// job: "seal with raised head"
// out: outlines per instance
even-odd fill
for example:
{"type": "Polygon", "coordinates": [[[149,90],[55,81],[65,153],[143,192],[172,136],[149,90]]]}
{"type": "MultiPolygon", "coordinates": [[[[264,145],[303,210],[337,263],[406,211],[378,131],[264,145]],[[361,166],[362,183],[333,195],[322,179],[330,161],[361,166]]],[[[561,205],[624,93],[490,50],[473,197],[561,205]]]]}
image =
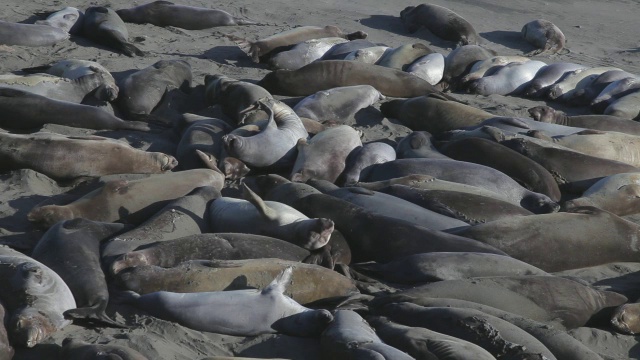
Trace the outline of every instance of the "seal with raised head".
{"type": "Polygon", "coordinates": [[[368,107],[385,98],[380,92],[370,85],[358,85],[354,86],[341,87],[320,91],[312,95],[305,98],[296,104],[293,109],[299,116],[322,122],[332,120],[342,123],[351,118],[361,109],[368,107]]]}
{"type": "Polygon", "coordinates": [[[170,26],[190,30],[200,30],[220,26],[243,25],[252,25],[257,23],[250,20],[236,17],[223,10],[197,7],[175,4],[172,2],[163,0],[159,0],[127,9],[116,10],[116,12],[124,22],[141,24],[148,23],[161,27],[170,26]]]}
{"type": "Polygon", "coordinates": [[[261,290],[244,290],[205,292],[184,294],[168,292],[156,292],[140,296],[133,292],[124,293],[121,300],[144,310],[157,317],[176,322],[191,329],[240,336],[253,336],[262,334],[279,332],[285,334],[297,336],[318,336],[334,318],[328,310],[314,310],[306,308],[284,294],[292,274],[292,267],[287,267],[268,286],[261,290]],[[238,308],[244,309],[242,315],[238,316],[238,308]]]}
{"type": "Polygon", "coordinates": [[[129,34],[125,24],[115,11],[106,7],[91,6],[85,10],[82,33],[89,39],[97,43],[106,45],[116,49],[128,56],[133,57],[134,55],[143,56],[146,54],[129,41],[129,34]]]}
{"type": "Polygon", "coordinates": [[[538,106],[528,109],[529,114],[534,120],[542,122],[567,126],[591,129],[603,131],[608,131],[619,132],[632,135],[640,136],[640,124],[636,122],[626,119],[614,116],[606,115],[580,115],[570,116],[560,111],[547,106],[538,106]]]}
{"type": "Polygon", "coordinates": [[[29,24],[15,23],[0,21],[0,44],[5,45],[14,45],[35,47],[46,46],[51,46],[61,41],[69,39],[69,33],[65,30],[47,25],[29,24]]]}
{"type": "Polygon", "coordinates": [[[112,139],[95,136],[81,137],[66,136],[44,132],[34,134],[24,135],[5,133],[0,133],[0,167],[1,171],[24,168],[28,168],[42,173],[57,180],[68,180],[83,176],[97,176],[126,173],[145,173],[156,174],[168,171],[178,165],[174,157],[162,153],[141,151],[132,147],[127,143],[112,139]],[[21,149],[17,153],[14,149],[21,149]]]}
{"type": "Polygon", "coordinates": [[[146,357],[137,351],[124,346],[109,344],[92,344],[79,340],[69,338],[63,339],[62,346],[61,355],[65,359],[69,359],[73,360],[78,359],[98,359],[108,355],[108,358],[122,360],[148,360],[146,357]]]}
{"type": "Polygon", "coordinates": [[[449,9],[438,5],[430,4],[421,4],[417,6],[409,6],[400,12],[400,17],[408,32],[415,33],[423,26],[425,27],[435,35],[445,40],[454,41],[461,45],[477,44],[482,40],[472,25],[466,19],[449,9]]]}
{"type": "Polygon", "coordinates": [[[66,205],[48,205],[36,207],[29,212],[28,219],[45,227],[50,227],[59,221],[73,219],[79,217],[96,221],[141,223],[162,208],[169,201],[185,195],[197,187],[210,186],[220,190],[224,183],[224,177],[221,173],[206,169],[190,170],[153,176],[139,180],[129,181],[116,180],[108,182],[103,186],[66,205]]]}
{"type": "Polygon", "coordinates": [[[247,112],[245,111],[260,99],[272,98],[271,94],[263,88],[255,84],[239,80],[233,79],[221,74],[214,75],[205,75],[205,101],[207,105],[219,104],[222,108],[222,112],[238,124],[252,124],[259,120],[269,119],[269,116],[261,109],[257,109],[247,112]]]}
{"type": "Polygon", "coordinates": [[[416,43],[412,44],[406,44],[396,48],[391,49],[385,52],[382,56],[376,63],[377,65],[400,70],[404,70],[417,59],[423,56],[430,54],[434,52],[431,48],[421,43],[416,43]]]}
{"type": "Polygon", "coordinates": [[[61,29],[71,34],[78,34],[81,30],[84,19],[84,13],[80,10],[74,7],[67,7],[63,9],[49,14],[45,20],[37,20],[34,24],[41,25],[47,25],[61,29]]]}
{"type": "Polygon", "coordinates": [[[363,173],[366,175],[371,165],[392,161],[396,159],[396,152],[394,148],[387,144],[382,142],[370,142],[359,148],[354,149],[347,157],[344,170],[338,178],[337,183],[346,186],[353,186],[358,182],[363,173]]]}

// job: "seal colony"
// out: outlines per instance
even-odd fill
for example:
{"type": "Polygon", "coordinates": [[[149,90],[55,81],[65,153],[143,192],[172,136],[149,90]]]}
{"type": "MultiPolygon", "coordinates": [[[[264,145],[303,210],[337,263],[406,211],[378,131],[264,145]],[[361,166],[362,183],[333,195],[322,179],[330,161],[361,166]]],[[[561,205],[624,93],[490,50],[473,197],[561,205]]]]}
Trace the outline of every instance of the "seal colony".
{"type": "Polygon", "coordinates": [[[541,11],[531,4],[487,2],[477,6],[400,3],[345,3],[327,10],[321,2],[300,2],[300,10],[273,1],[266,5],[251,0],[214,6],[204,1],[92,4],[71,0],[57,8],[8,0],[18,11],[5,11],[0,24],[0,313],[0,359],[152,359],[167,360],[243,358],[302,359],[542,359],[595,360],[640,358],[636,334],[640,332],[640,248],[638,244],[639,126],[638,77],[640,66],[631,38],[611,27],[636,9],[625,3],[607,2],[610,11],[595,11],[591,0],[570,11],[552,2],[541,11]],[[597,34],[587,23],[574,27],[581,18],[600,24],[597,34]],[[595,36],[607,38],[607,49],[601,48],[595,36]]]}

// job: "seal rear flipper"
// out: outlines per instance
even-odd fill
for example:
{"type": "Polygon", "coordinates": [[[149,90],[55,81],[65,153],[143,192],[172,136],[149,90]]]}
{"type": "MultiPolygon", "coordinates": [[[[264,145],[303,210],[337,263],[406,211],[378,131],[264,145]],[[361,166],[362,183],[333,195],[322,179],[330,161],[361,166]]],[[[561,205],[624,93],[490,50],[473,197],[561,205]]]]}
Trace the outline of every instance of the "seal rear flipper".
{"type": "Polygon", "coordinates": [[[252,42],[244,38],[229,34],[222,34],[231,40],[236,43],[237,46],[250,57],[251,57],[254,62],[260,63],[260,58],[261,54],[257,46],[252,42]]]}
{"type": "Polygon", "coordinates": [[[243,184],[243,197],[248,201],[254,205],[263,218],[269,221],[276,221],[279,217],[277,213],[266,204],[262,198],[261,198],[254,192],[245,184],[243,184]]]}
{"type": "Polygon", "coordinates": [[[129,328],[129,326],[122,324],[120,324],[111,319],[104,313],[107,303],[105,302],[101,302],[91,307],[88,307],[72,309],[65,311],[63,314],[64,318],[70,320],[93,320],[110,327],[121,328],[129,328]]]}
{"type": "Polygon", "coordinates": [[[134,55],[140,56],[142,57],[146,56],[146,53],[139,49],[134,45],[130,43],[121,43],[120,48],[121,51],[126,55],[130,57],[134,57],[134,55]]]}
{"type": "Polygon", "coordinates": [[[283,294],[285,290],[291,279],[292,273],[292,266],[288,266],[266,287],[260,292],[263,294],[268,294],[274,292],[283,294]]]}

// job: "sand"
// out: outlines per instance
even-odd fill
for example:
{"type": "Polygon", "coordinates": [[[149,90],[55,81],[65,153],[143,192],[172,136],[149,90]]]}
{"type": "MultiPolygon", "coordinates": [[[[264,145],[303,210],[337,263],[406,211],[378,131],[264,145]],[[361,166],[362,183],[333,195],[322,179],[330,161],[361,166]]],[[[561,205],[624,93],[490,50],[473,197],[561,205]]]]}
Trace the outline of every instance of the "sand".
{"type": "MultiPolygon", "coordinates": [[[[186,108],[196,114],[222,116],[218,107],[206,108],[201,102],[204,75],[221,73],[237,79],[259,80],[269,71],[264,64],[254,64],[224,33],[255,40],[302,25],[337,25],[346,32],[361,30],[369,34],[368,40],[394,47],[420,41],[446,56],[456,44],[439,39],[424,29],[410,36],[404,29],[398,15],[405,6],[417,4],[410,1],[353,0],[349,1],[324,0],[270,1],[247,0],[211,3],[203,0],[181,0],[179,4],[217,8],[253,19],[264,25],[222,27],[195,31],[145,25],[127,24],[131,38],[140,37],[145,39],[137,44],[148,56],[130,58],[77,36],[50,47],[31,48],[16,46],[0,46],[0,74],[71,58],[99,61],[118,79],[163,59],[184,59],[191,65],[196,88],[186,108]]],[[[638,39],[638,2],[634,0],[599,1],[479,0],[438,0],[431,3],[448,7],[470,21],[485,40],[485,46],[503,55],[520,55],[534,49],[519,36],[522,26],[533,19],[543,18],[557,24],[566,36],[570,54],[534,57],[548,63],[566,61],[593,66],[615,66],[640,75],[640,43],[638,39]]],[[[203,358],[216,355],[237,355],[266,358],[313,359],[320,357],[319,340],[277,335],[243,338],[194,331],[178,325],[133,312],[131,308],[121,306],[109,310],[108,314],[121,322],[125,319],[138,325],[130,330],[93,328],[71,325],[34,349],[17,349],[16,359],[54,359],[63,339],[68,336],[96,343],[111,343],[130,346],[152,359],[180,360],[203,358]]],[[[33,171],[23,170],[0,174],[0,242],[24,250],[31,249],[42,233],[27,222],[26,214],[34,205],[72,189],[33,171]]],[[[38,19],[34,14],[74,6],[83,10],[90,5],[108,5],[115,9],[140,5],[146,1],[113,0],[108,2],[3,0],[0,4],[0,19],[5,21],[31,23],[38,19]]],[[[97,131],[48,125],[42,130],[71,135],[95,134],[129,141],[133,146],[152,151],[174,152],[177,142],[176,135],[169,131],[159,135],[118,131],[97,131]]],[[[370,107],[359,112],[346,123],[363,132],[363,142],[381,139],[393,144],[411,131],[396,121],[384,118],[376,108],[370,107]]],[[[459,94],[454,96],[494,114],[528,117],[526,109],[546,102],[497,95],[481,96],[459,94]]],[[[587,108],[570,108],[554,102],[554,107],[572,114],[590,113],[587,108]]],[[[623,359],[624,351],[616,352],[615,359],[623,359]]],[[[637,343],[628,357],[637,356],[637,343]]],[[[588,331],[581,331],[580,337],[590,336],[588,331]]],[[[293,105],[298,99],[290,99],[286,102],[293,105]]],[[[604,346],[594,340],[592,346],[604,346]]]]}

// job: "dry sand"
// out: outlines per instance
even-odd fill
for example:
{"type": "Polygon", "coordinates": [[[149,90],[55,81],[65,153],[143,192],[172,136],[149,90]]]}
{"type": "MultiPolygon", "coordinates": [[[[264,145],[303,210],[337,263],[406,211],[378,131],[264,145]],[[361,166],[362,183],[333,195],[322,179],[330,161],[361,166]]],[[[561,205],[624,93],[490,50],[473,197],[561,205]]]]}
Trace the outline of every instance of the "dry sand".
{"type": "MultiPolygon", "coordinates": [[[[220,33],[255,39],[303,25],[336,25],[348,32],[362,30],[369,34],[368,40],[394,47],[420,40],[446,56],[455,44],[437,38],[424,28],[411,36],[405,32],[398,13],[407,6],[418,4],[410,1],[353,0],[349,1],[324,0],[272,1],[247,0],[230,2],[212,2],[201,0],[180,0],[180,4],[223,9],[235,15],[244,15],[266,25],[222,27],[208,30],[193,31],[144,25],[127,24],[131,37],[145,37],[138,46],[149,54],[145,57],[129,58],[79,37],[48,47],[35,48],[0,46],[0,74],[69,58],[99,61],[118,78],[163,59],[185,59],[192,66],[195,85],[203,83],[205,75],[221,73],[237,79],[260,80],[269,70],[263,65],[254,63],[231,41],[220,33]]],[[[469,20],[486,41],[485,46],[503,55],[520,55],[534,49],[520,38],[520,30],[525,23],[537,18],[550,20],[562,29],[568,40],[569,54],[536,58],[549,63],[567,61],[594,66],[615,66],[640,75],[639,5],[637,0],[594,1],[484,0],[438,0],[431,2],[448,7],[469,20]]],[[[76,325],[69,326],[32,350],[18,349],[15,359],[54,359],[63,339],[68,336],[96,343],[112,343],[130,346],[152,359],[198,359],[216,355],[239,355],[265,358],[312,359],[319,358],[320,348],[318,339],[306,339],[277,335],[243,338],[194,331],[172,323],[133,313],[130,308],[122,306],[117,309],[110,309],[109,314],[121,322],[126,318],[138,325],[130,330],[87,328],[76,325]]],[[[0,243],[8,243],[23,249],[30,248],[41,234],[29,225],[25,215],[33,206],[49,197],[69,190],[40,174],[30,171],[17,171],[0,175],[0,243]]],[[[70,5],[85,10],[88,6],[105,5],[118,9],[142,4],[147,1],[114,0],[107,2],[86,1],[2,0],[0,4],[0,20],[31,23],[37,19],[33,13],[57,10],[70,5]]],[[[363,141],[385,139],[396,141],[411,131],[393,120],[386,119],[373,107],[359,112],[349,124],[364,132],[363,141]]],[[[172,152],[177,142],[170,133],[154,137],[147,134],[110,131],[95,131],[48,125],[43,128],[48,131],[74,135],[95,134],[128,140],[134,146],[157,151],[172,152]]],[[[473,105],[498,115],[527,116],[526,108],[545,103],[515,97],[456,95],[473,105]]],[[[625,345],[611,352],[587,330],[574,333],[611,359],[638,358],[637,338],[625,337],[625,345]]],[[[202,114],[221,114],[217,108],[207,109],[197,105],[197,90],[192,111],[202,114]]],[[[589,112],[586,108],[567,108],[554,102],[553,106],[573,114],[589,112]]]]}

